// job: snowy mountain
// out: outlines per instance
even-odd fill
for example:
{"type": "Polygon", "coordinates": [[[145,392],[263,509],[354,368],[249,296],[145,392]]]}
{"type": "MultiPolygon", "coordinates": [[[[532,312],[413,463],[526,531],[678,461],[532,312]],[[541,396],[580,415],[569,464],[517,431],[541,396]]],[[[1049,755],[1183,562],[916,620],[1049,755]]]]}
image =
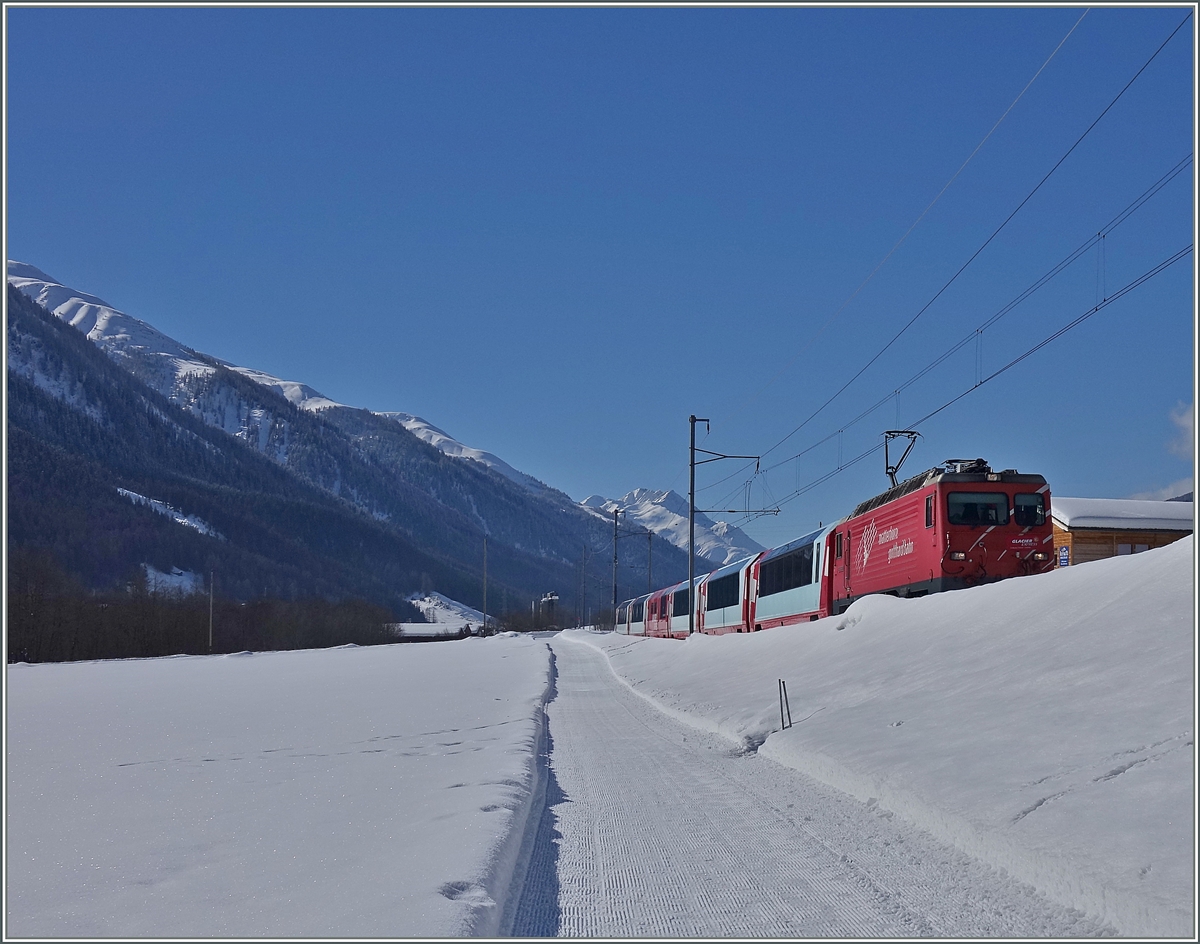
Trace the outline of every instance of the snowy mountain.
{"type": "Polygon", "coordinates": [[[539,480],[514,468],[492,453],[462,444],[447,433],[418,416],[403,412],[377,412],[376,415],[394,420],[422,440],[434,446],[447,455],[476,461],[490,468],[514,482],[537,494],[547,491],[547,486],[539,480]]]}
{"type": "MultiPolygon", "coordinates": [[[[109,355],[163,395],[187,408],[207,422],[256,445],[260,452],[272,452],[280,462],[286,461],[289,439],[287,421],[256,405],[228,396],[204,397],[206,385],[222,366],[274,392],[298,408],[312,413],[345,406],[298,381],[285,380],[252,368],[243,367],[197,352],[160,332],[147,323],[118,310],[100,298],[69,287],[28,263],[8,260],[8,282],[68,324],[77,328],[109,355]]],[[[424,419],[405,412],[384,412],[376,414],[393,420],[448,456],[477,461],[538,495],[549,491],[545,483],[517,470],[492,453],[463,444],[424,419]]]]}
{"type": "Polygon", "coordinates": [[[100,298],[66,286],[32,265],[11,260],[7,264],[8,282],[53,314],[82,332],[116,361],[140,361],[142,378],[158,380],[152,386],[168,398],[191,379],[211,376],[221,365],[273,390],[297,407],[308,410],[318,410],[339,404],[302,383],[282,380],[260,371],[242,367],[198,353],[164,334],[145,322],[119,311],[100,298]]]}
{"type": "MultiPolygon", "coordinates": [[[[614,509],[620,510],[627,526],[640,526],[661,535],[672,544],[686,551],[689,543],[689,502],[673,490],[657,491],[646,489],[635,489],[615,501],[596,495],[590,496],[579,504],[610,521],[614,509]]],[[[695,545],[697,554],[720,565],[727,564],[765,549],[738,528],[723,521],[715,522],[702,512],[695,515],[695,545]]]]}
{"type": "MultiPolygon", "coordinates": [[[[190,348],[95,296],[67,287],[32,265],[9,261],[9,290],[61,325],[74,327],[140,388],[121,392],[120,403],[131,403],[152,394],[213,429],[237,439],[305,485],[318,488],[457,569],[480,573],[482,538],[488,536],[492,578],[511,592],[510,599],[528,598],[551,589],[567,591],[588,605],[604,598],[593,587],[610,585],[611,572],[601,565],[611,544],[611,531],[592,513],[563,493],[515,469],[492,454],[463,444],[423,419],[404,413],[378,414],[338,403],[306,385],[229,363],[190,348]],[[581,553],[588,561],[588,587],[579,578],[581,553]]],[[[67,446],[86,459],[125,448],[129,462],[146,464],[154,457],[121,440],[127,424],[115,423],[89,388],[101,375],[47,334],[13,329],[13,306],[10,300],[8,359],[10,383],[15,375],[102,429],[75,433],[67,446]]],[[[622,584],[644,585],[648,550],[635,542],[622,552],[622,584]]],[[[687,571],[685,555],[663,549],[653,560],[655,575],[671,583],[687,571]]],[[[437,588],[477,605],[477,594],[457,581],[437,588]]],[[[182,437],[196,433],[155,405],[167,427],[176,427],[182,437]]],[[[421,581],[418,569],[396,591],[410,592],[421,581]]],[[[29,432],[36,438],[47,435],[45,424],[33,420],[29,432]]],[[[164,500],[164,494],[127,487],[152,499],[164,500]]],[[[159,569],[185,565],[183,561],[160,560],[159,569]]],[[[29,401],[31,418],[42,409],[29,401]]]]}

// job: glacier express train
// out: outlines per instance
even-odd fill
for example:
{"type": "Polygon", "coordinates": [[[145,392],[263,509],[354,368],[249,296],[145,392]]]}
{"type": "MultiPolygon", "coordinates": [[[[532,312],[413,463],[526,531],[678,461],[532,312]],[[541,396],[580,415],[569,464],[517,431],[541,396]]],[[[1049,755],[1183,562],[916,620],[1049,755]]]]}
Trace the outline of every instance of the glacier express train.
{"type": "Polygon", "coordinates": [[[994,472],[983,459],[951,460],[909,479],[858,505],[848,517],[783,545],[755,554],[696,578],[623,602],[616,611],[616,631],[631,634],[682,638],[687,636],[689,607],[695,631],[713,634],[754,631],[809,621],[841,613],[862,596],[879,593],[910,598],[1050,570],[1054,565],[1049,488],[1043,476],[1008,470],[994,472]]]}

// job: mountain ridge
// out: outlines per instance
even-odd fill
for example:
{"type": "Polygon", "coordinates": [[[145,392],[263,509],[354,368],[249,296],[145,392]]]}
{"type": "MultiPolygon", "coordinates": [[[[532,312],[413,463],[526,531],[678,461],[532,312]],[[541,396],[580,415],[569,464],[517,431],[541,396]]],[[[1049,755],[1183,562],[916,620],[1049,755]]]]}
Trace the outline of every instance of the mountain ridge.
{"type": "MultiPolygon", "coordinates": [[[[492,536],[488,568],[498,596],[534,597],[551,588],[587,607],[610,596],[611,572],[599,563],[610,558],[611,538],[607,528],[563,493],[537,482],[537,490],[478,459],[482,451],[456,457],[413,434],[398,419],[339,404],[305,385],[231,365],[182,345],[143,322],[108,306],[102,299],[67,289],[34,267],[15,262],[9,288],[36,305],[37,297],[56,304],[57,314],[38,308],[103,354],[108,361],[207,426],[220,430],[304,481],[350,504],[364,515],[479,574],[483,537],[492,536]]],[[[99,423],[103,418],[77,379],[59,378],[26,364],[29,382],[66,405],[99,423]]],[[[644,578],[647,550],[622,544],[622,582],[637,586],[644,578]]],[[[664,550],[654,557],[655,572],[666,579],[686,571],[684,556],[664,550]]],[[[462,587],[438,587],[466,603],[479,603],[481,594],[462,587]]],[[[10,364],[18,367],[32,356],[10,345],[10,364]]],[[[162,572],[183,562],[160,560],[154,566],[162,572]]],[[[153,499],[166,500],[166,496],[130,488],[153,499]]]]}

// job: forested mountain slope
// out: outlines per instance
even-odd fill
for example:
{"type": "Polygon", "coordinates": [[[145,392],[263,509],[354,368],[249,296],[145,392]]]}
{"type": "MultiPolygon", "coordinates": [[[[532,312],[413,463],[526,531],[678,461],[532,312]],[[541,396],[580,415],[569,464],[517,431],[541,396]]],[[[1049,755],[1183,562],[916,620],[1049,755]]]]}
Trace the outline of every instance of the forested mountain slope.
{"type": "MultiPolygon", "coordinates": [[[[146,563],[160,570],[219,571],[218,586],[230,595],[354,595],[403,610],[408,593],[425,587],[478,606],[482,604],[483,537],[487,535],[491,610],[502,600],[527,600],[553,588],[568,606],[586,588],[593,606],[611,595],[611,529],[552,488],[535,495],[482,464],[447,456],[389,418],[344,406],[301,410],[281,392],[202,354],[187,351],[191,371],[166,366],[163,355],[139,346],[98,345],[9,285],[9,549],[44,548],[88,586],[101,587],[128,580],[146,563]],[[117,489],[155,500],[206,523],[217,537],[177,523],[117,489]],[[580,580],[580,561],[590,557],[587,585],[580,580]]],[[[622,541],[623,582],[644,587],[645,546],[622,541]]],[[[653,570],[668,580],[687,570],[682,553],[657,547],[653,570]]]]}

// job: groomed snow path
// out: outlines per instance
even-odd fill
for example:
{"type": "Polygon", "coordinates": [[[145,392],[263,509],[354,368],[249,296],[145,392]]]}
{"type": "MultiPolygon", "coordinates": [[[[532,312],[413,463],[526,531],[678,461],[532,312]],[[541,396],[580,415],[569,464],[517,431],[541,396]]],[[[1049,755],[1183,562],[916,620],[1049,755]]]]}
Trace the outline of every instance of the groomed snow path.
{"type": "Polygon", "coordinates": [[[510,929],[518,937],[742,936],[749,937],[1059,937],[1112,935],[1112,929],[1045,899],[1029,888],[878,810],[714,736],[682,725],[666,716],[616,678],[603,654],[576,641],[551,639],[557,672],[556,692],[548,706],[546,803],[510,929]]]}

